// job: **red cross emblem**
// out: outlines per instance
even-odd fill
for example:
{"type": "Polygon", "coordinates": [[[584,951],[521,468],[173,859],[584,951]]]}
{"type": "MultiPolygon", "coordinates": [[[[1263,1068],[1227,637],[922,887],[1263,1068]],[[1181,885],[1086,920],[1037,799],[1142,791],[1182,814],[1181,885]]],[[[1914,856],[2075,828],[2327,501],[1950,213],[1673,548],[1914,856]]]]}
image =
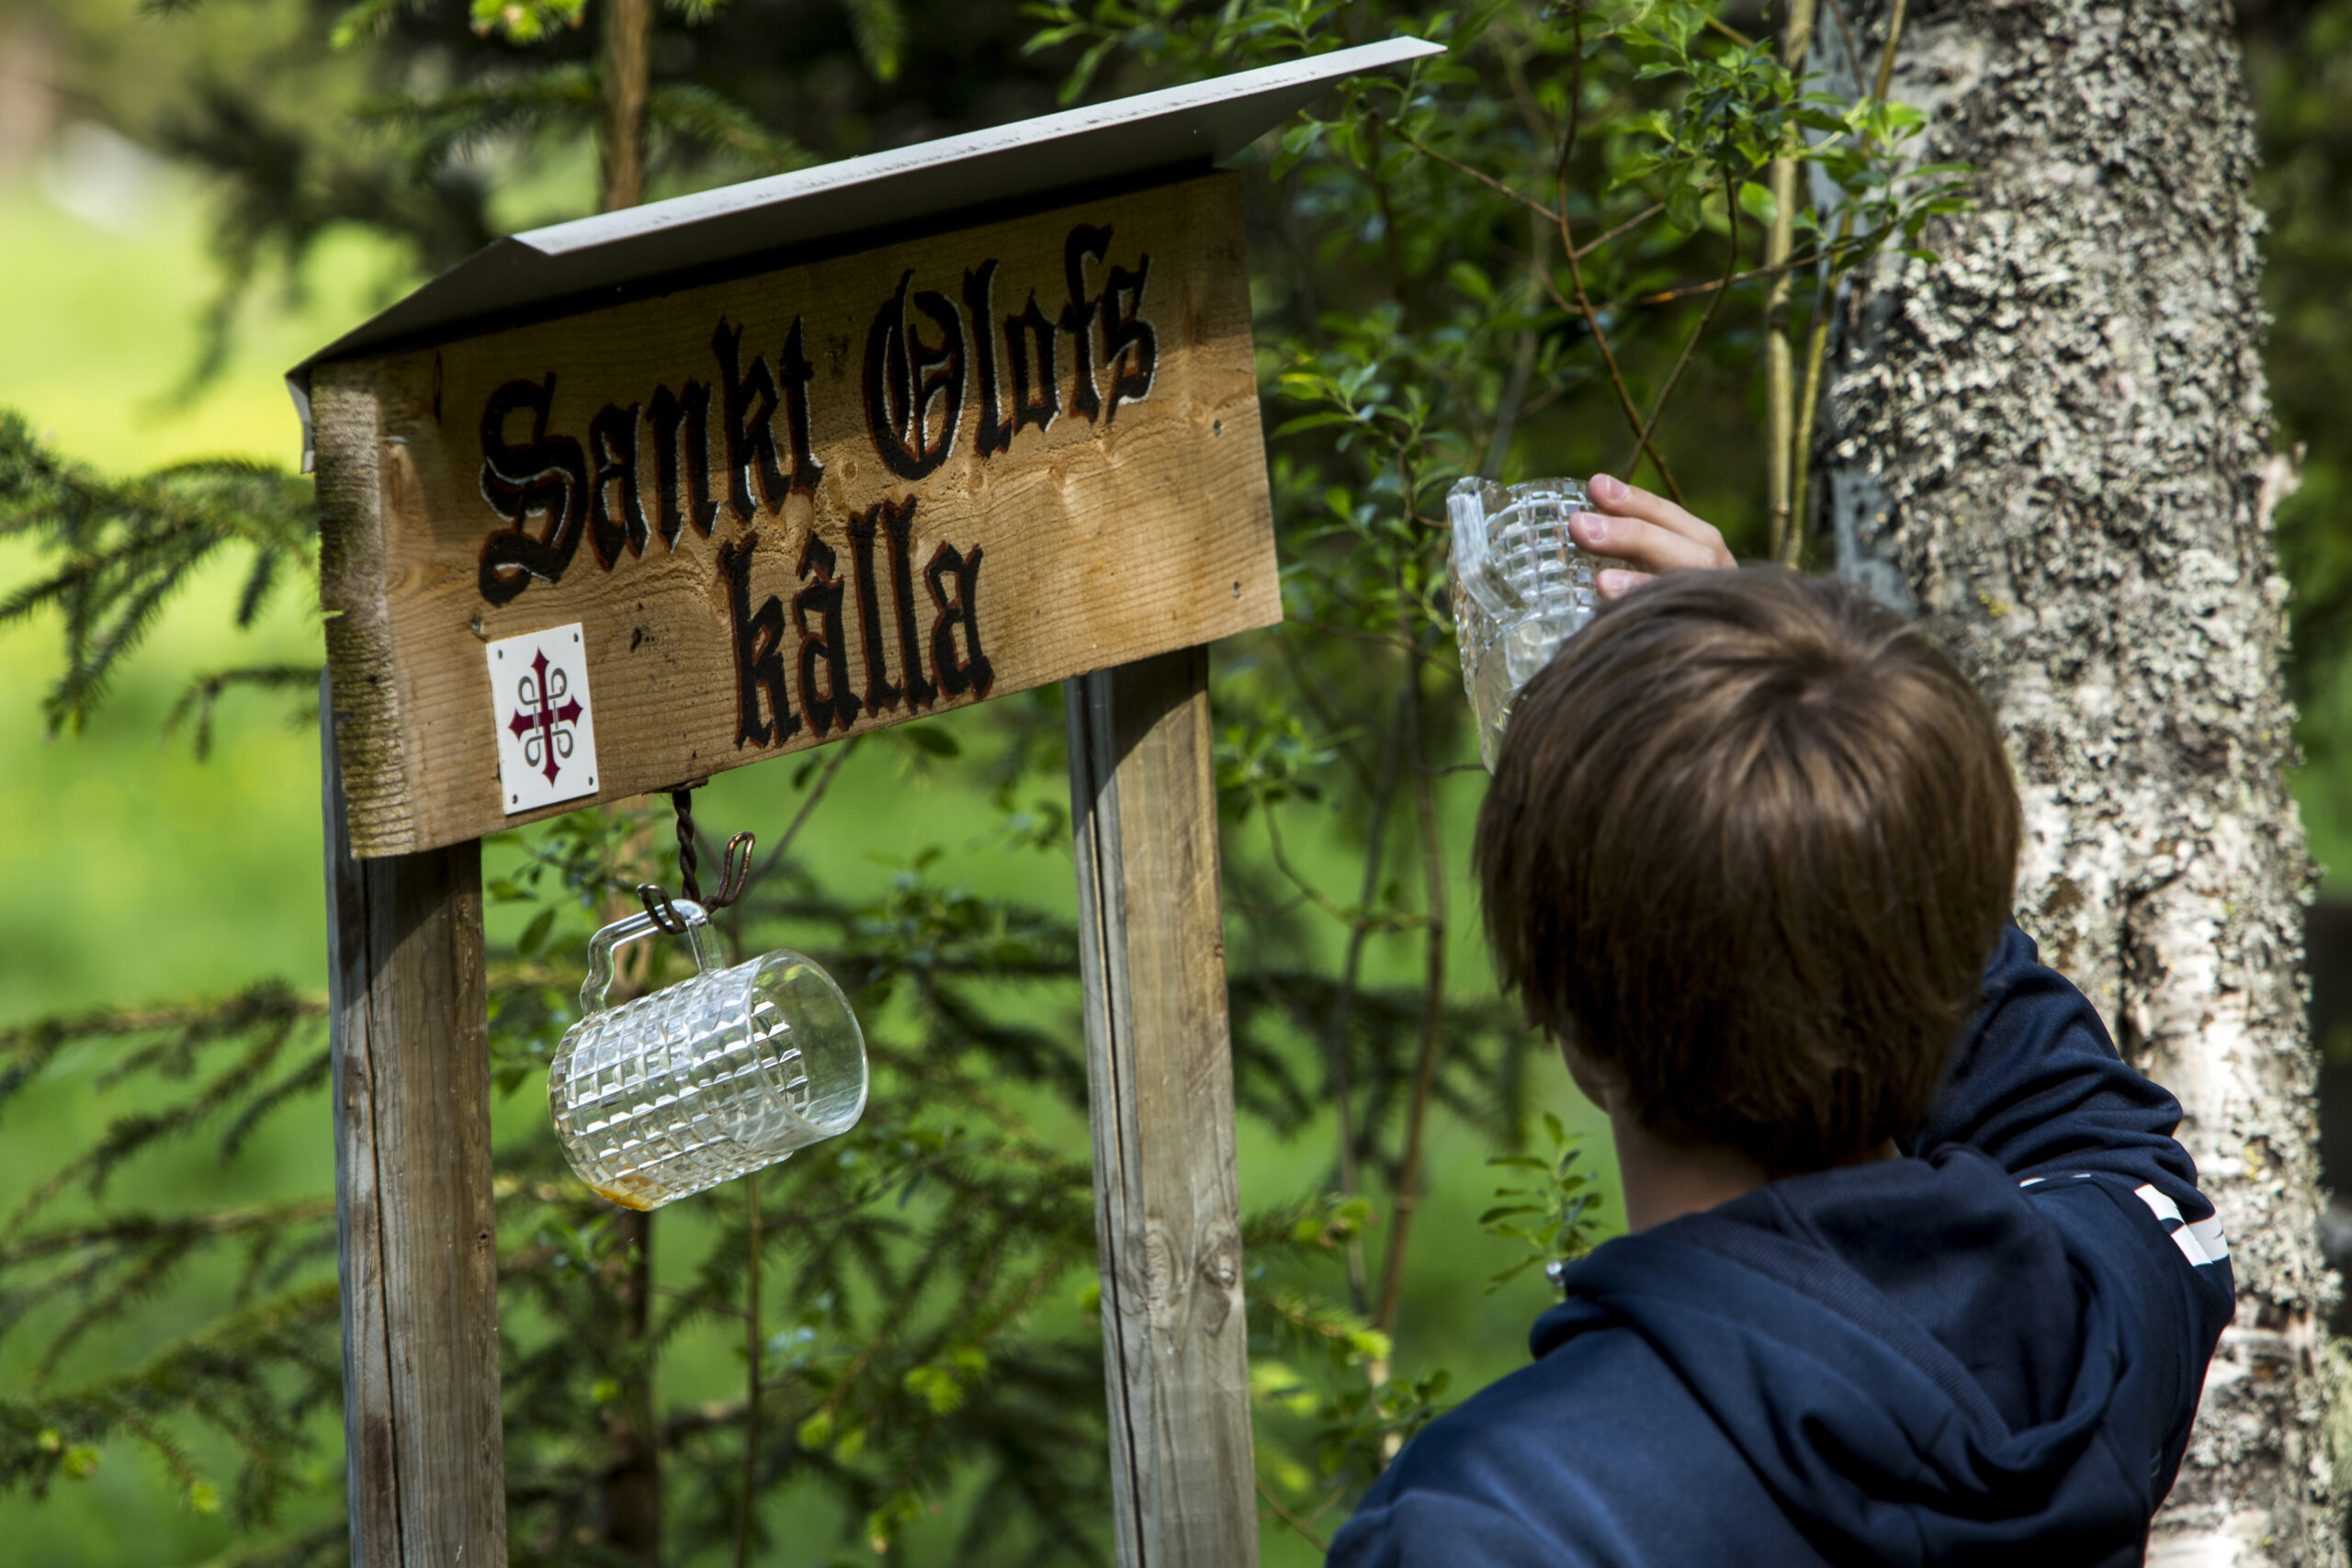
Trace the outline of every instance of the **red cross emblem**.
{"type": "Polygon", "coordinates": [[[578,701],[568,696],[568,678],[561,669],[551,670],[544,650],[536,650],[531,671],[520,677],[517,689],[518,709],[507,726],[521,741],[526,764],[541,772],[552,785],[560,771],[560,759],[570,759],[573,749],[573,728],[584,711],[578,701]]]}

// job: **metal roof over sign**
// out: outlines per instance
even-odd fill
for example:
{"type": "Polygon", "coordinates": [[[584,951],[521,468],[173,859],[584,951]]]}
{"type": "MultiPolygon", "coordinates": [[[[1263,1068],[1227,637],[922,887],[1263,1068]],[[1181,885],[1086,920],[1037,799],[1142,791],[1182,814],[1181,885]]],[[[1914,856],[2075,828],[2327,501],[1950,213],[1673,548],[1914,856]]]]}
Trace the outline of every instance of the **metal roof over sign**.
{"type": "Polygon", "coordinates": [[[453,334],[502,315],[626,289],[645,280],[838,239],[864,231],[931,219],[1163,169],[1223,164],[1338,81],[1444,51],[1439,44],[1400,38],[834,163],[527,231],[496,241],[299,364],[287,376],[304,422],[306,470],[311,463],[309,389],[315,367],[432,336],[453,334]]]}

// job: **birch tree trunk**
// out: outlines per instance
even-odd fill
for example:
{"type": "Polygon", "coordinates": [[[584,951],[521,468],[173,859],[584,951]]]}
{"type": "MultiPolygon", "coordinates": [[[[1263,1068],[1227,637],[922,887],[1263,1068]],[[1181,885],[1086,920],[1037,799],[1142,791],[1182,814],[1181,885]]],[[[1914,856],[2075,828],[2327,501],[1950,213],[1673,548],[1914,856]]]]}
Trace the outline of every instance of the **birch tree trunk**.
{"type": "MultiPolygon", "coordinates": [[[[2268,447],[2251,116],[2227,8],[2210,0],[1928,0],[1910,8],[1890,96],[1928,111],[1923,157],[1974,164],[1973,208],[1927,235],[1940,262],[1884,258],[1840,299],[1817,457],[1816,520],[1836,535],[1840,568],[1915,611],[1962,660],[1998,709],[2026,802],[2029,832],[2018,913],[2049,961],[2080,983],[2108,1019],[2127,1058],[2177,1094],[2188,1113],[2182,1134],[2227,1230],[2239,1292],[2237,1315],[2213,1363],[2188,1461],[2156,1527],[2150,1561],[2171,1565],[2343,1563],[2342,1523],[2323,1434],[2332,1366],[2323,1327],[2334,1284],[2319,1253],[2312,1058],[2301,1011],[2301,908],[2313,878],[2287,783],[2292,716],[2281,678],[2287,586],[2276,570],[2270,515],[2292,472],[2268,447]]],[[[1814,63],[1835,75],[1874,69],[1893,0],[1859,0],[1851,55],[1834,30],[1815,43],[1814,63]]]]}

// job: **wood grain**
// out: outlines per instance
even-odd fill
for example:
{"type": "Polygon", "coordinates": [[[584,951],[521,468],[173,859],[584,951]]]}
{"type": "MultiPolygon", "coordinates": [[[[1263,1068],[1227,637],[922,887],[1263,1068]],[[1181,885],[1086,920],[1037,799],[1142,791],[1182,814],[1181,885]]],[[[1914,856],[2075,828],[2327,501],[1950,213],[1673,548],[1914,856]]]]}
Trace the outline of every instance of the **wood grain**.
{"type": "MultiPolygon", "coordinates": [[[[354,1568],[489,1568],[507,1562],[479,850],[473,841],[416,854],[361,862],[350,854],[334,744],[323,743],[339,1240],[349,1512],[354,1568]]],[[[334,692],[322,689],[324,723],[334,724],[334,692]]]]}
{"type": "MultiPolygon", "coordinates": [[[[331,670],[348,704],[342,741],[354,846],[362,856],[413,852],[602,799],[643,793],[852,734],[1277,621],[1281,611],[1256,393],[1238,197],[1233,175],[1215,175],[352,364],[322,367],[313,378],[331,670]],[[503,809],[484,641],[577,622],[584,626],[600,771],[594,793],[510,818],[503,809]],[[555,536],[549,472],[594,473],[601,453],[616,472],[586,487],[620,525],[631,484],[649,527],[609,560],[580,537],[553,581],[484,567],[485,550],[555,536]],[[747,550],[746,605],[777,602],[797,732],[750,739],[738,673],[738,601],[723,561],[747,550]],[[656,403],[687,401],[693,382],[710,398],[704,453],[717,517],[705,536],[682,482],[674,544],[661,537],[656,403]],[[942,688],[820,726],[805,697],[830,683],[799,652],[829,623],[800,602],[830,579],[843,584],[838,622],[849,690],[871,692],[870,647],[887,685],[942,688]],[[911,637],[899,639],[889,585],[861,601],[850,521],[910,501],[911,637]],[[933,667],[953,602],[923,577],[943,546],[967,560],[978,550],[974,607],[990,680],[960,692],[933,667]],[[1032,401],[1044,398],[1038,337],[1049,328],[1057,415],[984,442],[985,387],[994,387],[1000,423],[1014,423],[1016,348],[1028,358],[1032,401]],[[728,434],[758,431],[768,388],[779,487],[769,491],[759,450],[728,434]],[[960,398],[944,360],[923,360],[961,337],[960,398]],[[594,438],[605,409],[633,437],[594,438]],[[803,409],[807,451],[796,452],[794,414],[803,409]]],[[[948,627],[950,659],[968,656],[968,638],[948,627]]]]}
{"type": "Polygon", "coordinates": [[[1118,1561],[1123,1568],[1250,1568],[1258,1559],[1233,1109],[1205,649],[1193,647],[1077,679],[1068,688],[1083,981],[1118,1561]]]}

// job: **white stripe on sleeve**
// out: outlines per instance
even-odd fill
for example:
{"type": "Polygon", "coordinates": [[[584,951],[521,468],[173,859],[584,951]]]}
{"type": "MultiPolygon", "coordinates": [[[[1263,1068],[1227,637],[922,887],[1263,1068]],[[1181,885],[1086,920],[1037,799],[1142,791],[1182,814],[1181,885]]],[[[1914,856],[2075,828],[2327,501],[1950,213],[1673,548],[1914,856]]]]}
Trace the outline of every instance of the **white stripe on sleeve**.
{"type": "Polygon", "coordinates": [[[2143,1184],[2134,1191],[2164,1227],[2176,1247],[2192,1266],[2205,1266],[2221,1260],[2228,1256],[2226,1242],[2218,1216],[2192,1224],[2185,1222],[2176,1202],[2151,1185],[2143,1184]]]}
{"type": "Polygon", "coordinates": [[[2218,1214],[2211,1218],[2190,1224],[2186,1229],[2195,1236],[2209,1260],[2225,1259],[2229,1255],[2226,1240],[2218,1214]]]}

